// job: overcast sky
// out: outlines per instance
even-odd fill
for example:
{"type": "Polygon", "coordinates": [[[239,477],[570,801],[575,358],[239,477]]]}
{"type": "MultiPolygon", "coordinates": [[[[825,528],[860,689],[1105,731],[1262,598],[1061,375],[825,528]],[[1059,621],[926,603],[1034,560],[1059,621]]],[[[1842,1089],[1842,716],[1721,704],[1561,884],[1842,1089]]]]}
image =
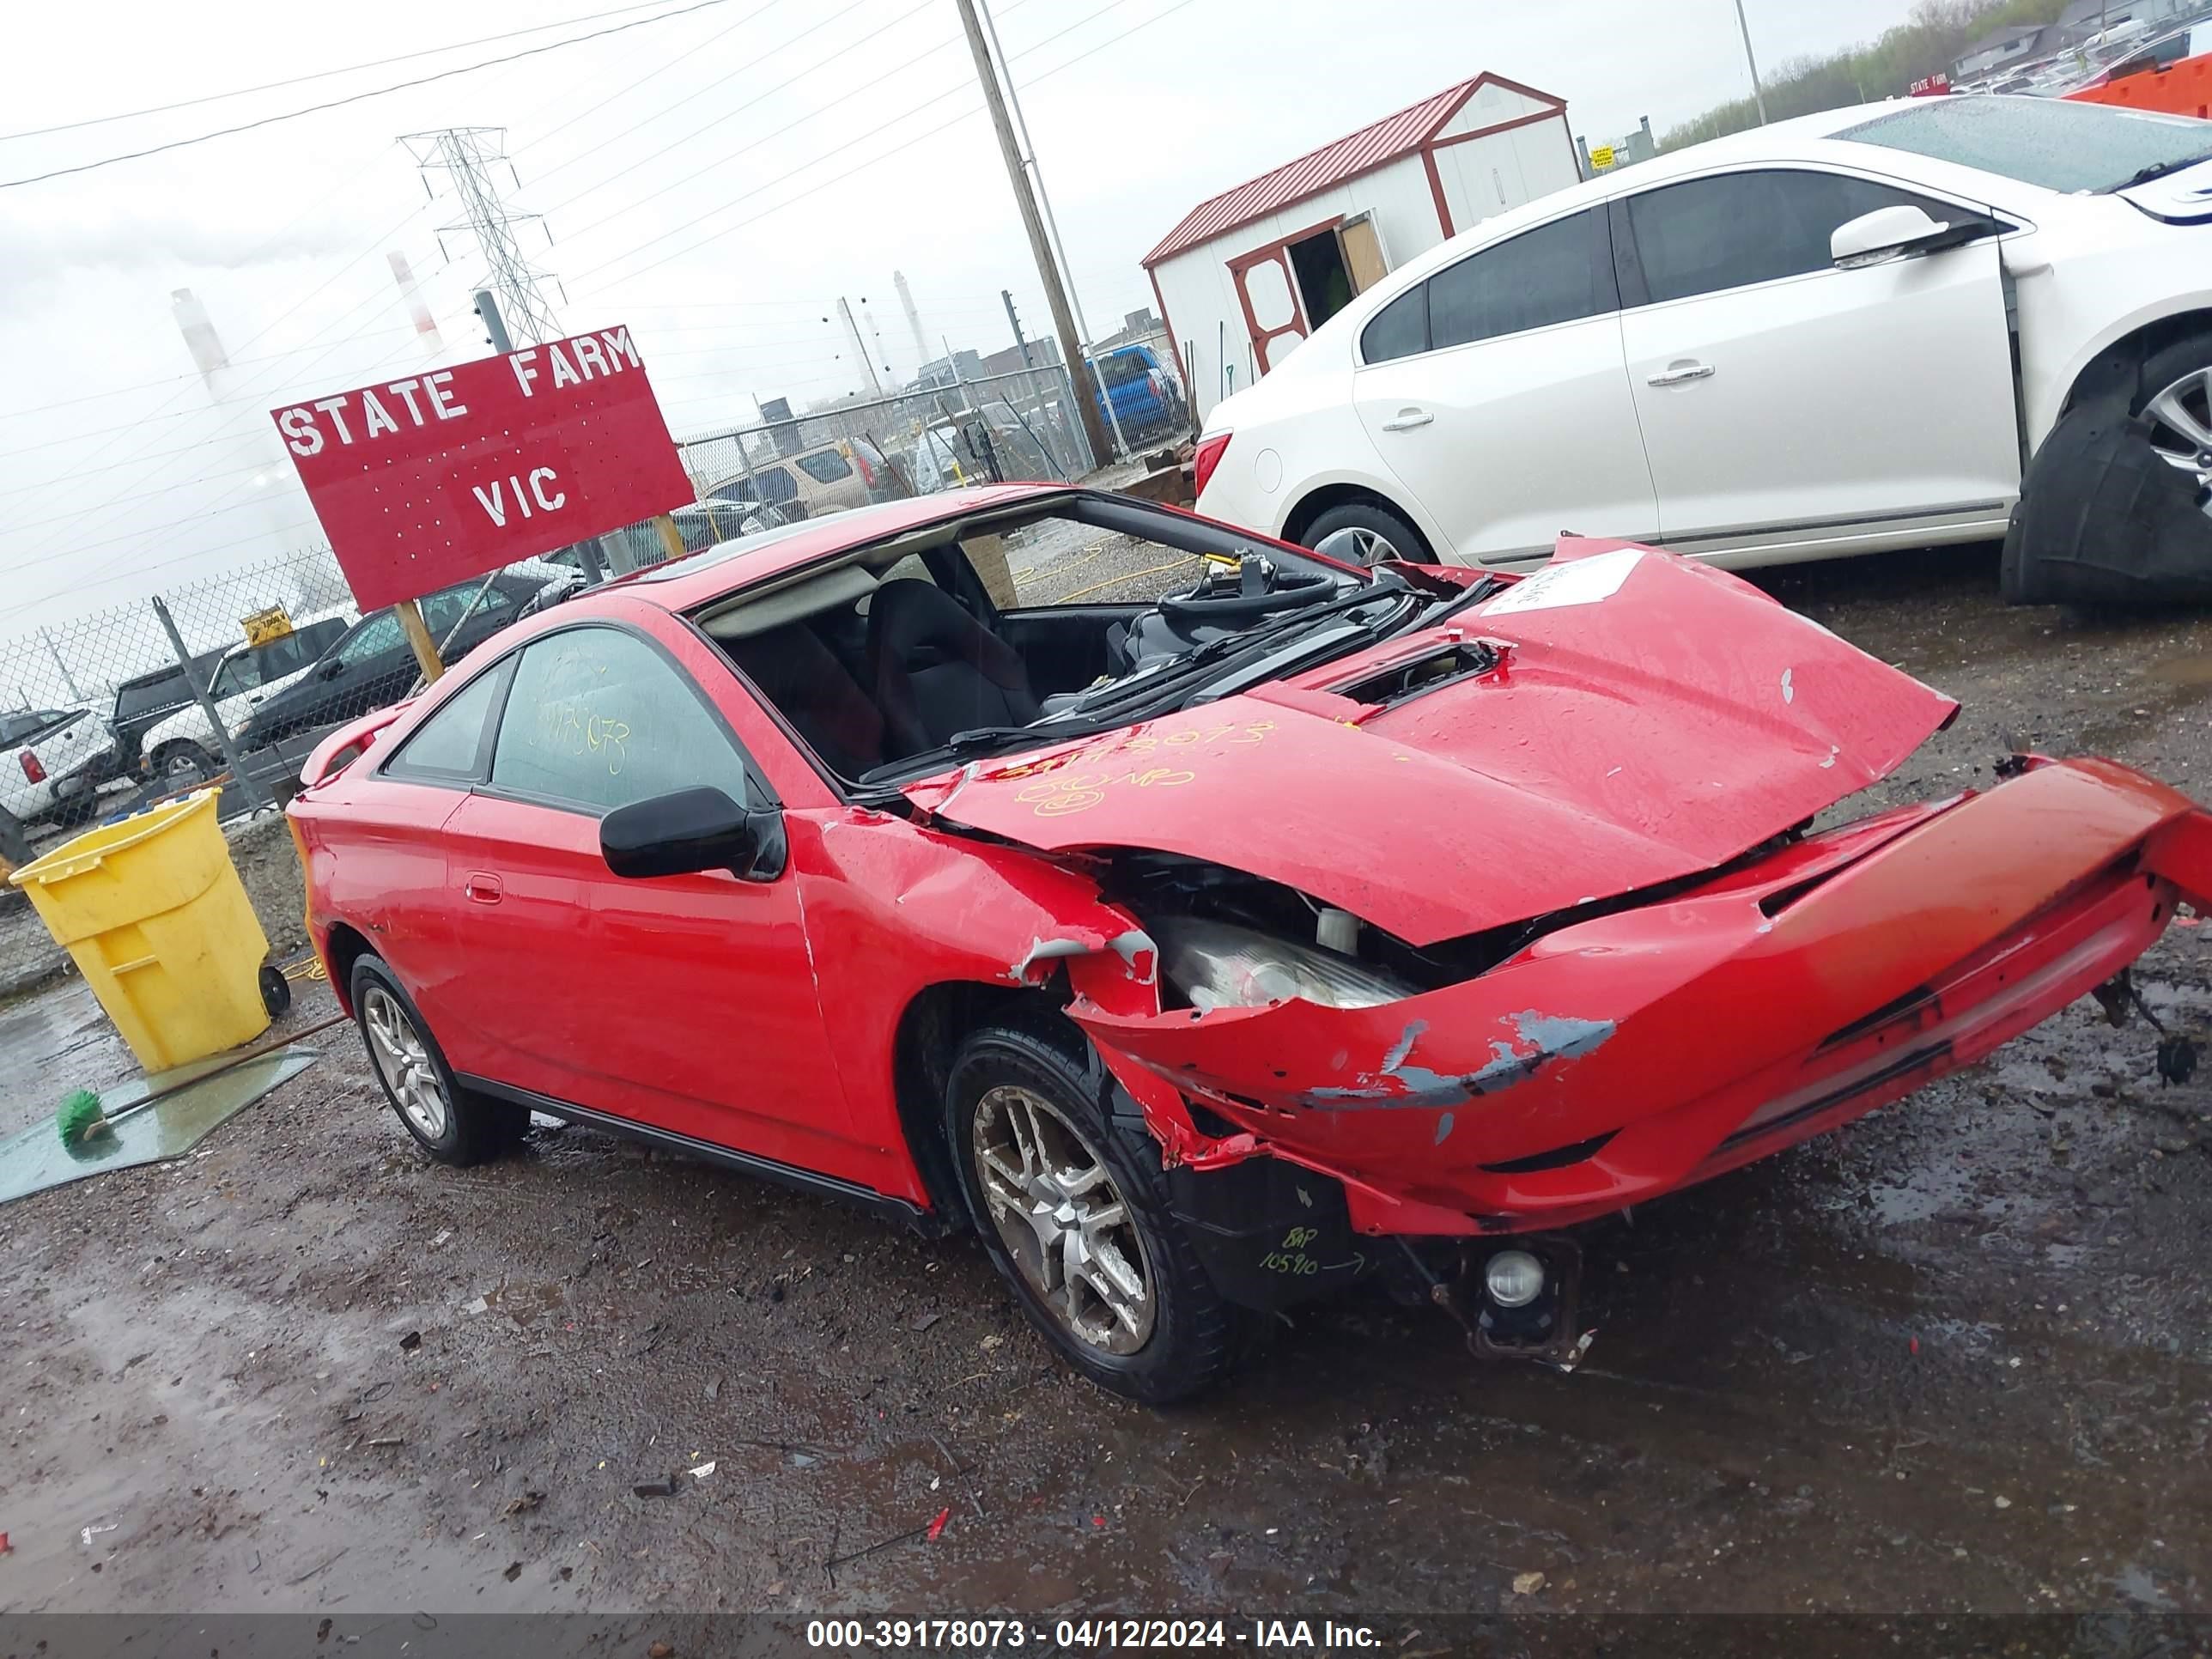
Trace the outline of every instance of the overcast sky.
{"type": "MultiPolygon", "coordinates": [[[[866,302],[895,374],[911,374],[918,355],[891,284],[907,274],[934,356],[940,337],[988,353],[1012,343],[998,295],[1010,288],[1033,335],[1050,326],[951,0],[720,0],[686,16],[166,154],[0,192],[0,640],[293,550],[319,537],[265,410],[484,350],[467,304],[483,262],[469,235],[436,233],[464,215],[447,191],[434,202],[397,134],[465,124],[507,129],[509,204],[550,227],[523,233],[566,331],[629,324],[678,435],[752,420],[756,397],[827,398],[862,384],[833,320],[838,295],[866,302]],[[171,313],[176,289],[203,301],[235,366],[204,387],[171,313]],[[392,249],[410,259],[442,330],[442,354],[415,335],[386,260],[392,249]]],[[[1565,96],[1576,131],[1610,138],[1648,114],[1659,130],[1749,87],[1731,0],[1587,9],[1547,0],[1405,0],[1356,9],[1335,0],[999,0],[996,13],[1090,324],[1101,334],[1152,297],[1137,259],[1198,200],[1485,69],[1565,96]]],[[[0,120],[12,135],[583,16],[595,0],[379,0],[375,5],[106,1],[11,7],[0,120]]],[[[183,110],[0,142],[0,181],[159,143],[652,15],[640,10],[183,110]]],[[[1903,17],[1907,0],[1746,0],[1762,64],[1870,37],[1903,17]]]]}

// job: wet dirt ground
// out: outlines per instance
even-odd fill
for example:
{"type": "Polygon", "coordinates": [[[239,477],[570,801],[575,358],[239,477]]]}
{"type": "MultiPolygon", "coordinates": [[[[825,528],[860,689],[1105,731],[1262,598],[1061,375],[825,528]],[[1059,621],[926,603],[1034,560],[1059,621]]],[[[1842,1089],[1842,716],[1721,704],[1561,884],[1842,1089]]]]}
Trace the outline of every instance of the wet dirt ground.
{"type": "MultiPolygon", "coordinates": [[[[537,1128],[520,1157],[464,1172],[424,1163],[377,1095],[349,1031],[326,1033],[323,1061],[176,1164],[118,1174],[0,1209],[1,1610],[375,1610],[1248,1612],[1388,1620],[1399,1636],[1450,1611],[2031,1611],[2212,1608],[2212,1293],[2200,1268],[2212,1231],[2212,1092],[2156,1084],[2144,1026],[2112,1031],[2086,1002],[1968,1071],[1858,1125],[1583,1234],[1596,1344],[1577,1375],[1477,1366],[1442,1316],[1359,1298],[1277,1326],[1228,1389],[1167,1413],[1118,1403],[1054,1367],[968,1241],[917,1242],[844,1209],[581,1129],[537,1128]]],[[[1784,599],[1965,702],[1961,719],[1876,794],[1893,799],[1982,783],[2006,744],[2105,752],[2212,793],[2212,617],[2089,623],[1996,605],[1993,556],[1978,550],[1808,568],[1767,580],[1784,599]]],[[[0,1011],[11,1122],[117,1060],[73,982],[0,1011]]],[[[2160,1017],[2202,1035],[2212,1020],[2212,925],[2176,927],[2138,969],[2160,1017]]],[[[328,1008],[316,986],[294,1018],[328,1008]]]]}

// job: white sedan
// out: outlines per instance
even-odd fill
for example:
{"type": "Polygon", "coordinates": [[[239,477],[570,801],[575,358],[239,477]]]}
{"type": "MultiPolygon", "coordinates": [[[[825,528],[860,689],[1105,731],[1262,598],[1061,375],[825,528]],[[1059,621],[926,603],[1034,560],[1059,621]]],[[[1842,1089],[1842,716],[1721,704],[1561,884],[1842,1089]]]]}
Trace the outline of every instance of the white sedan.
{"type": "Polygon", "coordinates": [[[2212,123],[2041,99],[1923,98],[1826,112],[1672,153],[1500,214],[1412,261],[1353,301],[1260,382],[1214,407],[1197,452],[1198,511],[1308,544],[1346,530],[1364,556],[1511,565],[1547,558],[1559,531],[1654,543],[1733,567],[2000,536],[2019,496],[2025,460],[2070,405],[2094,400],[2152,416],[2151,441],[2172,466],[2212,483],[2212,123]]]}

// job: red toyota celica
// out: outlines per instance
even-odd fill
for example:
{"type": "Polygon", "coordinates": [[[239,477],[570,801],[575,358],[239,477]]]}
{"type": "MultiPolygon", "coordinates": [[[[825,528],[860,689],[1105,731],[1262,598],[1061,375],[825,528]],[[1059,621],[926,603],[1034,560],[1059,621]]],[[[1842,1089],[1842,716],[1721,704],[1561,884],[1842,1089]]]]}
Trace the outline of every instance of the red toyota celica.
{"type": "Polygon", "coordinates": [[[468,1164],[514,1145],[534,1110],[621,1131],[933,1227],[974,1227],[1032,1321],[1071,1362],[1109,1388],[1151,1401],[1189,1394],[1227,1367],[1239,1318],[1382,1274],[1458,1316],[1478,1352],[1572,1362],[1576,1224],[1703,1180],[1844,1122],[1966,1064],[2094,988],[2124,1000],[2124,973],[2186,899],[2212,892],[2212,819],[2174,790],[2110,761],[2014,757],[1996,786],[1810,832],[1816,813],[1892,771],[1956,706],[1723,572],[1637,545],[1568,540],[1531,576],[1401,565],[1362,569],[1172,509],[1076,488],[1006,485],[867,508],[744,538],[603,587],[501,634],[410,705],[371,716],[320,745],[293,805],[316,942],[403,1124],[433,1158],[468,1164]],[[1075,565],[1111,548],[1166,598],[1098,603],[1075,565]]]}

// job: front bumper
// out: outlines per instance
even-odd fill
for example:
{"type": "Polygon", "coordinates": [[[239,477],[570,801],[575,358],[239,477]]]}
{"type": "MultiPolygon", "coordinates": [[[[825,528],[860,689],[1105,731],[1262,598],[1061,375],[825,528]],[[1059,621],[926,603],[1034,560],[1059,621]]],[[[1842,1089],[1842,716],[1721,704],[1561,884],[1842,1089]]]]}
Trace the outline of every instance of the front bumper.
{"type": "Polygon", "coordinates": [[[1069,1010],[1153,1119],[1170,1156],[1203,1170],[1264,1155],[1340,1180],[1356,1232],[1406,1235],[1502,1233],[1569,1225],[1703,1180],[1850,1120],[1976,1060],[2113,975],[2159,938],[2180,898],[2212,895],[2212,818],[2173,790],[2112,762],[2045,763],[1978,796],[1893,813],[1801,842],[1766,860],[1673,897],[1561,928],[1479,978],[1374,1008],[1340,1011],[1299,1001],[1210,1012],[1109,1011],[1082,997],[1069,1010]],[[1169,1093],[1225,1118],[1236,1133],[1193,1137],[1169,1093]]]}

